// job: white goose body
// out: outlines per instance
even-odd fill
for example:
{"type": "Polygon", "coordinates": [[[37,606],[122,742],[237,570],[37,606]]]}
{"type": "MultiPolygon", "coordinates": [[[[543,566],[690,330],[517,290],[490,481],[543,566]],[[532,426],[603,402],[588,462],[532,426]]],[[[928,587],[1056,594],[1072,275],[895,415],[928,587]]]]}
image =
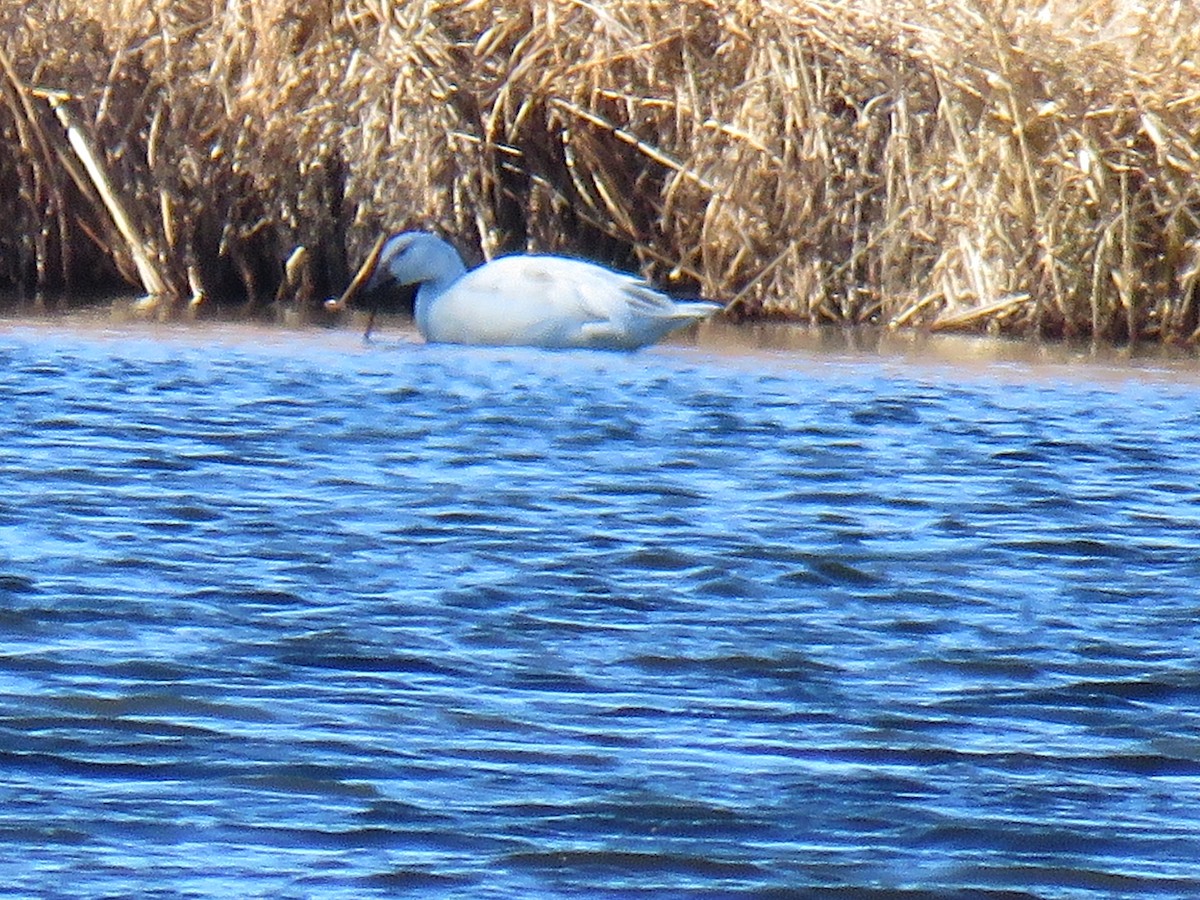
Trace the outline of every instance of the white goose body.
{"type": "Polygon", "coordinates": [[[581,260],[547,255],[517,255],[499,258],[468,272],[455,248],[436,236],[422,232],[408,232],[391,237],[384,246],[376,269],[365,289],[367,293],[403,285],[418,284],[414,312],[417,327],[427,341],[445,343],[632,350],[658,341],[669,333],[713,314],[721,305],[704,301],[677,302],[658,292],[639,278],[581,260]]]}

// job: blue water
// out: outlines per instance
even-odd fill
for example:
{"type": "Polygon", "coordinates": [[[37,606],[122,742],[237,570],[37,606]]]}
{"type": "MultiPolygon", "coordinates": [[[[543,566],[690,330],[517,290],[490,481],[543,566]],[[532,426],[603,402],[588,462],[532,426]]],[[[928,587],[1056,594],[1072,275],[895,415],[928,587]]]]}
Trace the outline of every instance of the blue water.
{"type": "Polygon", "coordinates": [[[1111,365],[949,364],[870,354],[673,345],[631,355],[428,347],[397,333],[367,348],[349,331],[6,325],[0,327],[0,877],[9,897],[773,897],[1200,897],[1200,379],[1182,369],[1111,365]]]}

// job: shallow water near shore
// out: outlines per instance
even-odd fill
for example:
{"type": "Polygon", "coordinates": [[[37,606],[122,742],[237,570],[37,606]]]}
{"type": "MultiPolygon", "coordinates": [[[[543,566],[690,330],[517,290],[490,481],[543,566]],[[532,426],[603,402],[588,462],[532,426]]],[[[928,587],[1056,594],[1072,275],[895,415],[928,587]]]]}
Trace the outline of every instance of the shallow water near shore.
{"type": "Polygon", "coordinates": [[[631,355],[426,346],[394,327],[367,346],[350,330],[0,322],[0,847],[0,875],[11,896],[482,897],[1105,897],[1200,894],[1200,380],[1192,360],[1071,356],[984,342],[819,347],[831,338],[777,330],[708,333],[631,355]]]}

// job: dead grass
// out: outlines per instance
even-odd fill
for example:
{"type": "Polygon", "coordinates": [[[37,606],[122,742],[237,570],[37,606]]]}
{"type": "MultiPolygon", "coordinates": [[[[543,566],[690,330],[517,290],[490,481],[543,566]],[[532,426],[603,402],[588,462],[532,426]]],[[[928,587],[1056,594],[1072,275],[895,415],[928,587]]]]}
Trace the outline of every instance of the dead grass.
{"type": "Polygon", "coordinates": [[[304,246],[305,305],[341,288],[380,230],[422,225],[448,234],[474,259],[525,248],[571,252],[636,268],[667,286],[731,300],[736,315],[779,315],[809,321],[1128,339],[1200,340],[1200,8],[1190,0],[746,0],[556,0],[543,4],[362,0],[87,0],[0,1],[0,203],[12,226],[0,234],[0,284],[31,290],[137,275],[128,245],[65,150],[61,127],[30,86],[70,91],[72,110],[112,176],[173,299],[270,303],[295,247],[304,246]]]}

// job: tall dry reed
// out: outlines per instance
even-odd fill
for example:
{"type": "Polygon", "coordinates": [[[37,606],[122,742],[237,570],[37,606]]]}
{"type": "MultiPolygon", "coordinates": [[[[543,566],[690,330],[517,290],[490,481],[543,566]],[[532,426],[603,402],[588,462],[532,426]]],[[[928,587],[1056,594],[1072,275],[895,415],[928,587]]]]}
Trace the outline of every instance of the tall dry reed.
{"type": "Polygon", "coordinates": [[[572,252],[640,269],[657,282],[730,300],[739,314],[1123,339],[1200,340],[1200,8],[1190,0],[746,0],[552,0],[548,3],[327,0],[303,4],[271,0],[0,0],[0,205],[12,226],[0,235],[0,284],[30,289],[136,274],[129,248],[63,143],[62,128],[34,87],[61,90],[120,193],[173,298],[271,300],[294,248],[307,247],[298,280],[316,295],[340,287],[380,229],[421,226],[445,232],[475,259],[525,247],[572,252]]]}

